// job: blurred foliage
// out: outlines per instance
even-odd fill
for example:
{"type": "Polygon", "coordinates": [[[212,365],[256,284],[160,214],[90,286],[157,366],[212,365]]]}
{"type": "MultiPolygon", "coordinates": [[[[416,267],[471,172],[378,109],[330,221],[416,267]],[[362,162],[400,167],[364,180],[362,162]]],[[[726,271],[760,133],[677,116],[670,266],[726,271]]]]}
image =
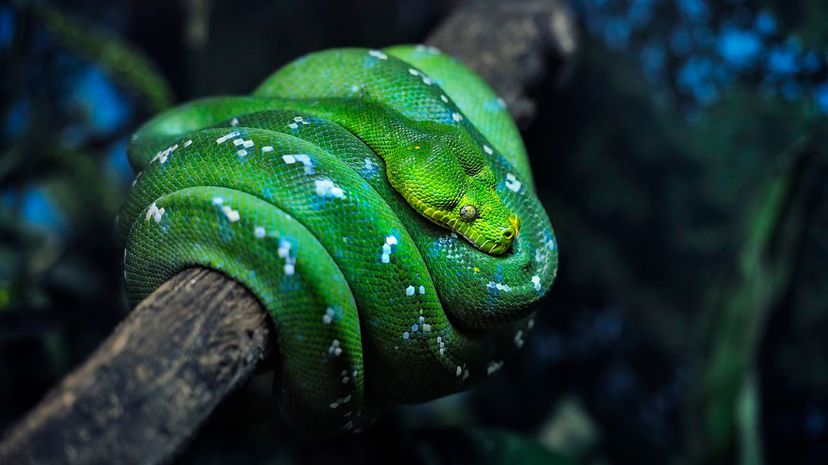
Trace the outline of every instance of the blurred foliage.
{"type": "Polygon", "coordinates": [[[789,31],[796,31],[802,37],[806,44],[817,47],[825,45],[828,41],[828,31],[825,30],[824,18],[828,17],[828,3],[818,0],[805,0],[798,2],[791,2],[784,0],[773,0],[771,3],[774,11],[789,31]]]}
{"type": "Polygon", "coordinates": [[[103,30],[78,20],[41,1],[23,0],[14,0],[15,4],[24,11],[31,14],[47,33],[53,35],[55,40],[62,46],[90,61],[108,73],[112,79],[134,94],[135,101],[147,105],[149,110],[153,112],[162,111],[170,105],[171,99],[169,84],[159,74],[152,62],[139,51],[103,30]]]}
{"type": "MultiPolygon", "coordinates": [[[[279,420],[263,376],[229,398],[176,463],[567,463],[564,455],[588,464],[792,463],[817,465],[828,461],[828,286],[828,201],[825,146],[828,85],[826,5],[821,1],[572,0],[583,21],[582,53],[568,86],[560,89],[545,81],[534,91],[541,113],[525,134],[539,192],[556,228],[562,252],[559,280],[539,309],[538,323],[523,352],[480,389],[427,404],[399,408],[369,431],[352,439],[327,441],[298,438],[279,420]]],[[[0,338],[0,429],[9,426],[106,336],[127,311],[121,285],[121,251],[113,236],[113,220],[131,178],[124,152],[127,136],[146,118],[178,96],[182,101],[209,94],[246,92],[276,67],[303,53],[334,46],[377,46],[422,40],[455,3],[449,0],[252,1],[243,8],[226,0],[188,0],[177,3],[76,1],[54,2],[0,1],[0,338]]]]}

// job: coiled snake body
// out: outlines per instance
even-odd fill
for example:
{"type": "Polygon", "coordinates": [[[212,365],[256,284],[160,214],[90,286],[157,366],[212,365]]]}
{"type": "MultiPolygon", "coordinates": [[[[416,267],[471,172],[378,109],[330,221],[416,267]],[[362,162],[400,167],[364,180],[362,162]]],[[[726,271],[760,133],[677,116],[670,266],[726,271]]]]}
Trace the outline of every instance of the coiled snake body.
{"type": "Polygon", "coordinates": [[[529,306],[550,288],[557,266],[556,241],[548,219],[535,194],[522,141],[500,98],[472,71],[429,46],[399,46],[382,50],[338,49],[311,54],[290,63],[269,77],[250,97],[212,97],[175,108],[152,119],[134,135],[127,151],[138,176],[119,217],[119,232],[126,242],[125,275],[129,298],[136,303],[182,269],[196,264],[214,268],[241,282],[256,295],[275,320],[280,355],[276,390],[284,416],[298,429],[309,432],[355,431],[365,426],[384,405],[424,401],[461,390],[498,370],[506,356],[520,347],[532,323],[529,306]]]}

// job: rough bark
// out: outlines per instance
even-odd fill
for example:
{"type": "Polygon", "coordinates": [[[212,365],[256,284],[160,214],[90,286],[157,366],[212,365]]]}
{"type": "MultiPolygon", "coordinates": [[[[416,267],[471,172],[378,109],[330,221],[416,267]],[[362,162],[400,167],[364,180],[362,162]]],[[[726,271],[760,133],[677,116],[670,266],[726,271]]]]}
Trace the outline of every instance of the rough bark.
{"type": "Polygon", "coordinates": [[[459,59],[483,76],[487,81],[507,103],[510,112],[521,127],[526,127],[536,114],[536,104],[528,93],[539,85],[558,85],[568,76],[578,48],[579,40],[574,15],[565,0],[523,0],[519,1],[493,1],[469,2],[449,16],[431,35],[426,42],[433,45],[459,59]]]}
{"type": "Polygon", "coordinates": [[[229,392],[245,380],[269,351],[273,340],[272,322],[255,297],[241,285],[217,272],[193,267],[178,274],[141,303],[114,331],[87,361],[68,376],[17,426],[0,446],[0,464],[68,464],[159,463],[168,458],[229,392]]]}
{"type": "MultiPolygon", "coordinates": [[[[230,390],[242,385],[274,346],[272,322],[254,296],[241,285],[216,272],[200,268],[184,270],[144,300],[83,365],[75,369],[0,442],[0,464],[155,464],[169,461],[230,390]]],[[[426,41],[461,59],[481,74],[503,96],[514,116],[525,126],[536,110],[526,90],[542,81],[555,85],[561,80],[576,49],[573,18],[564,0],[526,0],[510,2],[464,3],[426,41]]]]}

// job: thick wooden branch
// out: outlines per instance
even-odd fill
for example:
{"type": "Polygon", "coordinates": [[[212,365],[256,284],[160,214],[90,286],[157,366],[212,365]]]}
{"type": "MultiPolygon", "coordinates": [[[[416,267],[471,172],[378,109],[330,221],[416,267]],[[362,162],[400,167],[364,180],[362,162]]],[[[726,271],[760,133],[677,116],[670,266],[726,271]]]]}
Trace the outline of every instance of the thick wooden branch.
{"type": "Polygon", "coordinates": [[[519,1],[495,1],[469,2],[455,12],[434,31],[426,42],[433,45],[457,58],[484,77],[487,81],[507,103],[510,112],[521,127],[525,128],[535,116],[537,110],[535,102],[529,97],[529,91],[542,84],[557,85],[562,83],[568,75],[580,42],[573,14],[566,0],[523,0],[519,1]]]}
{"type": "Polygon", "coordinates": [[[141,303],[83,365],[69,375],[16,427],[0,447],[0,464],[67,464],[160,463],[172,456],[179,446],[231,390],[245,380],[268,352],[273,341],[271,320],[257,300],[245,287],[217,272],[201,268],[193,268],[180,273],[141,303]]]}
{"type": "MultiPolygon", "coordinates": [[[[144,300],[83,365],[70,374],[0,442],[0,464],[154,464],[168,462],[229,391],[243,383],[274,348],[272,322],[254,296],[241,285],[216,272],[200,268],[184,270],[144,300]]],[[[511,111],[524,125],[534,115],[534,107],[525,90],[546,78],[551,84],[559,81],[575,50],[574,20],[564,1],[527,0],[510,2],[478,2],[461,5],[427,41],[462,60],[480,73],[505,98],[511,111]]]]}

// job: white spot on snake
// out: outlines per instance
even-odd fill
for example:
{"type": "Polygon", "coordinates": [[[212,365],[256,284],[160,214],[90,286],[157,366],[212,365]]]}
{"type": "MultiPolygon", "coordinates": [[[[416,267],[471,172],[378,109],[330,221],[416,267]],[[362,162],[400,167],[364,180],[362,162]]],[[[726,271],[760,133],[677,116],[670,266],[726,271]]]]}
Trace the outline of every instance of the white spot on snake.
{"type": "Polygon", "coordinates": [[[483,149],[486,154],[491,155],[493,154],[493,152],[492,148],[487,145],[483,145],[483,149]]]}
{"type": "Polygon", "coordinates": [[[415,50],[419,52],[428,52],[430,48],[434,48],[422,44],[418,44],[415,46],[415,50]]]}
{"type": "Polygon", "coordinates": [[[304,120],[303,117],[299,116],[295,116],[293,119],[294,122],[288,124],[288,127],[293,130],[294,130],[298,129],[299,125],[299,124],[304,125],[308,125],[311,123],[309,122],[304,120]]]}
{"type": "Polygon", "coordinates": [[[424,75],[423,74],[422,79],[423,83],[430,86],[431,85],[433,84],[433,80],[430,78],[424,75]]]}
{"type": "Polygon", "coordinates": [[[421,294],[421,295],[425,293],[425,287],[422,285],[420,285],[418,291],[419,289],[419,294],[421,294]]]}
{"type": "Polygon", "coordinates": [[[386,236],[384,244],[382,245],[381,262],[385,264],[390,263],[390,257],[394,250],[391,246],[396,246],[398,242],[396,237],[392,235],[386,236]]]}
{"type": "Polygon", "coordinates": [[[233,118],[230,123],[231,125],[231,126],[235,127],[238,126],[239,122],[238,118],[233,118]]]}
{"type": "Polygon", "coordinates": [[[441,355],[444,354],[445,350],[445,342],[443,341],[441,336],[437,336],[436,341],[438,345],[439,349],[439,352],[441,355]]]}
{"type": "Polygon", "coordinates": [[[461,366],[457,366],[455,373],[455,375],[459,377],[460,376],[462,372],[462,368],[461,366]]]}
{"type": "Polygon", "coordinates": [[[459,122],[464,118],[458,112],[454,112],[453,111],[452,116],[453,121],[458,122],[459,122]]]}
{"type": "Polygon", "coordinates": [[[224,200],[220,197],[214,197],[212,200],[212,204],[218,206],[218,205],[222,205],[224,200]]]}
{"type": "Polygon", "coordinates": [[[535,323],[535,319],[533,318],[531,318],[527,323],[527,329],[530,330],[534,327],[535,323]]]}
{"type": "Polygon", "coordinates": [[[524,344],[525,340],[524,339],[524,334],[523,330],[518,330],[514,337],[513,341],[515,345],[517,348],[521,348],[524,344]]]}
{"type": "Polygon", "coordinates": [[[448,103],[449,101],[446,95],[442,95],[440,96],[441,100],[445,103],[448,103]]]}
{"type": "Polygon", "coordinates": [[[216,144],[221,144],[232,138],[236,137],[240,134],[237,130],[227,134],[216,139],[216,144]]]}
{"type": "Polygon", "coordinates": [[[503,361],[498,361],[492,360],[489,364],[487,370],[487,375],[491,375],[495,373],[501,369],[504,363],[503,361]]]}
{"type": "Polygon", "coordinates": [[[266,234],[265,228],[260,226],[255,226],[254,229],[254,237],[255,237],[259,239],[264,238],[266,234]]]}
{"type": "Polygon", "coordinates": [[[336,356],[340,356],[342,352],[342,348],[341,347],[340,342],[338,339],[334,339],[328,349],[328,354],[336,356]]]}
{"type": "Polygon", "coordinates": [[[305,174],[311,175],[315,172],[313,165],[310,158],[307,154],[287,154],[282,156],[282,158],[286,164],[293,164],[299,161],[304,167],[305,174]]]}
{"type": "Polygon", "coordinates": [[[423,52],[427,52],[431,54],[435,54],[435,55],[440,53],[439,49],[436,48],[432,46],[428,46],[420,44],[419,44],[415,46],[415,50],[422,53],[423,52]]]}
{"type": "Polygon", "coordinates": [[[305,174],[309,175],[315,173],[314,168],[309,156],[305,154],[296,154],[295,159],[299,162],[303,164],[305,174]]]}
{"type": "Polygon", "coordinates": [[[351,399],[351,395],[347,396],[339,399],[337,399],[329,405],[331,409],[335,409],[339,407],[341,405],[348,403],[351,399]]]}
{"type": "Polygon", "coordinates": [[[496,289],[500,291],[508,292],[511,291],[511,287],[505,284],[500,283],[496,283],[492,281],[491,281],[486,286],[490,289],[496,289]]]}
{"type": "Polygon", "coordinates": [[[315,188],[317,195],[322,197],[333,198],[345,198],[344,190],[335,184],[330,179],[325,178],[321,179],[315,180],[315,188]]]}
{"type": "Polygon", "coordinates": [[[381,60],[387,60],[387,55],[382,52],[378,50],[371,50],[368,52],[370,56],[372,56],[381,60]]]}
{"type": "Polygon", "coordinates": [[[536,275],[531,278],[531,280],[532,282],[536,291],[540,291],[541,290],[540,277],[536,275]]]}
{"type": "Polygon", "coordinates": [[[341,380],[342,384],[347,384],[350,380],[349,374],[347,370],[342,370],[340,374],[342,376],[341,380]]]}
{"type": "Polygon", "coordinates": [[[406,295],[409,296],[413,296],[415,292],[415,289],[413,285],[409,285],[406,289],[406,295]]]}
{"type": "Polygon", "coordinates": [[[417,70],[413,68],[409,68],[408,70],[409,74],[414,75],[412,76],[417,76],[420,74],[417,70]]]}
{"type": "Polygon", "coordinates": [[[514,192],[518,192],[522,185],[520,181],[519,182],[513,173],[507,173],[506,180],[505,184],[508,189],[514,192]]]}
{"type": "Polygon", "coordinates": [[[262,148],[262,152],[264,153],[273,152],[274,150],[275,149],[271,146],[263,146],[262,148]]]}
{"type": "Polygon", "coordinates": [[[364,161],[364,166],[365,166],[364,170],[372,174],[375,174],[377,170],[378,166],[374,161],[369,158],[365,158],[364,161]]]}
{"type": "Polygon", "coordinates": [[[246,149],[241,149],[237,151],[237,155],[240,157],[243,157],[247,155],[248,153],[246,149]]]}
{"type": "Polygon", "coordinates": [[[432,328],[431,324],[424,323],[423,325],[422,323],[422,328],[424,332],[430,332],[432,328]]]}
{"type": "Polygon", "coordinates": [[[499,97],[497,99],[498,104],[503,108],[506,108],[507,105],[504,99],[499,97]]]}
{"type": "Polygon", "coordinates": [[[282,239],[279,242],[279,246],[277,252],[279,257],[285,260],[284,271],[287,276],[292,276],[295,272],[295,266],[296,260],[295,256],[290,256],[290,251],[292,246],[290,242],[286,240],[282,239]]]}
{"type": "Polygon", "coordinates": [[[324,324],[331,324],[333,321],[335,314],[334,308],[328,307],[326,311],[325,315],[323,315],[322,320],[324,324]]]}
{"type": "Polygon", "coordinates": [[[160,222],[166,210],[162,206],[160,209],[154,201],[149,207],[147,211],[145,221],[149,221],[152,217],[157,223],[161,223],[160,222]]]}
{"type": "Polygon", "coordinates": [[[237,138],[233,140],[233,142],[234,146],[238,146],[241,145],[245,148],[249,148],[254,146],[254,144],[252,140],[251,139],[245,140],[242,138],[237,138]]]}
{"type": "Polygon", "coordinates": [[[150,163],[157,161],[161,164],[164,164],[172,153],[174,151],[179,147],[178,144],[172,146],[158,152],[153,158],[150,163]]]}
{"type": "Polygon", "coordinates": [[[407,332],[403,332],[402,337],[407,340],[408,339],[410,338],[410,333],[406,331],[407,332]]]}
{"type": "Polygon", "coordinates": [[[235,222],[239,220],[240,219],[240,215],[238,210],[234,210],[229,206],[226,205],[221,207],[221,209],[224,214],[230,222],[235,222]]]}
{"type": "Polygon", "coordinates": [[[190,139],[184,142],[183,147],[187,147],[193,143],[192,139],[190,139]]]}
{"type": "Polygon", "coordinates": [[[535,258],[536,262],[540,263],[544,261],[546,257],[546,250],[542,247],[535,249],[535,258]]]}

